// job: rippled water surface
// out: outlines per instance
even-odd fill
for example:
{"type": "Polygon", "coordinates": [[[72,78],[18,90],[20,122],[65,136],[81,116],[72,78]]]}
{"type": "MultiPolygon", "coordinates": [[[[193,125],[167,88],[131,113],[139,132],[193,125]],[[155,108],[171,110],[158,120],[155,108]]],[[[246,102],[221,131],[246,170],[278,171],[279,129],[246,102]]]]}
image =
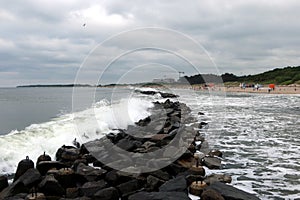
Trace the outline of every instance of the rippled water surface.
{"type": "Polygon", "coordinates": [[[299,131],[300,125],[300,95],[278,95],[246,94],[205,94],[199,93],[190,94],[182,93],[182,100],[188,104],[193,110],[195,116],[199,117],[200,120],[209,122],[209,127],[203,131],[210,143],[211,147],[219,149],[224,152],[224,160],[223,170],[220,171],[233,175],[233,185],[250,192],[256,192],[261,199],[293,199],[300,198],[300,135],[299,131]],[[198,111],[203,111],[206,115],[202,116],[198,116],[198,111]]]}

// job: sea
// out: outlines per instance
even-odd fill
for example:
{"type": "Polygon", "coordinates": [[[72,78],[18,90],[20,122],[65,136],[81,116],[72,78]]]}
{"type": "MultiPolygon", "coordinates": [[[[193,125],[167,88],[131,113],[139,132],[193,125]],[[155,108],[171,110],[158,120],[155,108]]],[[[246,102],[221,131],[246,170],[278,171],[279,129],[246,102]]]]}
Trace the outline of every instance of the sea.
{"type": "MultiPolygon", "coordinates": [[[[189,89],[174,89],[170,88],[166,91],[180,95],[176,100],[188,105],[192,109],[191,114],[200,121],[209,123],[200,132],[208,141],[211,149],[218,149],[223,152],[222,169],[218,170],[207,170],[207,174],[219,173],[231,175],[233,179],[231,184],[238,188],[257,195],[260,199],[296,199],[300,197],[300,95],[255,94],[237,93],[223,93],[219,91],[196,91],[189,89]]],[[[48,88],[0,88],[0,174],[11,175],[15,172],[18,162],[27,156],[35,161],[39,155],[45,152],[54,158],[56,150],[63,145],[72,145],[72,141],[76,138],[81,143],[102,137],[106,134],[119,128],[123,129],[150,115],[150,109],[155,101],[165,100],[158,94],[151,96],[135,92],[136,88],[126,87],[116,89],[112,88],[70,88],[46,87],[48,88]]],[[[144,90],[151,90],[143,88],[138,88],[144,90]]]]}

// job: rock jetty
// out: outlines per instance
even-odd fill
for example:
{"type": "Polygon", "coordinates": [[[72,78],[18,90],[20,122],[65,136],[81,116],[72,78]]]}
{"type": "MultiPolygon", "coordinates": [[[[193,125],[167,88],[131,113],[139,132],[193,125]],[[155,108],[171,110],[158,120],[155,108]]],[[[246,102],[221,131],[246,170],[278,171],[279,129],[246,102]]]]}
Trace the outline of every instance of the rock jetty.
{"type": "MultiPolygon", "coordinates": [[[[82,200],[185,200],[190,200],[189,193],[193,194],[204,200],[242,199],[240,200],[259,199],[252,194],[247,193],[227,184],[231,182],[231,177],[224,174],[214,174],[206,177],[205,169],[221,169],[222,152],[218,150],[210,150],[204,137],[199,131],[206,123],[200,122],[190,114],[190,108],[182,103],[168,99],[155,103],[150,116],[137,122],[135,126],[129,126],[127,130],[118,130],[108,134],[104,137],[81,145],[75,140],[74,146],[61,146],[57,151],[54,160],[45,153],[40,156],[35,163],[28,157],[19,163],[13,182],[9,186],[7,177],[0,175],[0,200],[69,200],[73,199],[82,200]],[[119,152],[127,152],[130,156],[119,152]]],[[[177,95],[161,93],[162,98],[173,98],[177,95]]],[[[143,92],[147,95],[153,95],[157,92],[143,92]]]]}

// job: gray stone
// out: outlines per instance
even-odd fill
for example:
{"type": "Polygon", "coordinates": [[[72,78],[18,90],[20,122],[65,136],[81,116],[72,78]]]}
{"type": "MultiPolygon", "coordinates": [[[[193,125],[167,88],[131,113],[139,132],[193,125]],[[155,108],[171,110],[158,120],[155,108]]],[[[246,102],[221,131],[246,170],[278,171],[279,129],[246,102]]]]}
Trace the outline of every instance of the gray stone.
{"type": "Polygon", "coordinates": [[[224,198],[226,200],[258,200],[260,199],[253,194],[251,194],[236,188],[230,185],[228,185],[224,183],[219,182],[215,182],[211,184],[207,189],[211,189],[216,191],[221,194],[224,198]]]}
{"type": "Polygon", "coordinates": [[[108,187],[110,188],[107,188],[100,190],[94,194],[93,200],[119,200],[119,194],[117,189],[113,187],[108,187]]]}
{"type": "Polygon", "coordinates": [[[181,176],[177,177],[168,181],[162,185],[160,186],[159,191],[162,192],[186,192],[187,194],[187,184],[186,180],[184,176],[181,176]]]}
{"type": "Polygon", "coordinates": [[[98,191],[106,187],[107,183],[103,180],[99,180],[101,181],[88,182],[83,185],[80,189],[80,193],[84,196],[91,197],[98,191]]]}
{"type": "Polygon", "coordinates": [[[182,192],[141,192],[134,194],[130,196],[129,196],[128,200],[191,200],[186,193],[182,192]]]}
{"type": "Polygon", "coordinates": [[[203,164],[209,168],[210,169],[220,169],[221,167],[221,160],[219,158],[215,157],[204,157],[203,160],[203,164]]]}

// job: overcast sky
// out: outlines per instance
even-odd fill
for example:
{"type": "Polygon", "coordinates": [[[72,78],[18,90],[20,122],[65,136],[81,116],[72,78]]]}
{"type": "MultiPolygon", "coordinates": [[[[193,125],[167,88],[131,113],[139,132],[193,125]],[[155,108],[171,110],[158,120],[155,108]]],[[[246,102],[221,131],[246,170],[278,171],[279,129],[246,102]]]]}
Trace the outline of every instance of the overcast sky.
{"type": "MultiPolygon", "coordinates": [[[[216,71],[220,73],[231,72],[239,75],[259,73],[276,67],[293,66],[298,66],[300,62],[300,1],[294,0],[239,0],[203,0],[195,1],[165,0],[139,1],[109,0],[105,1],[97,0],[93,1],[71,0],[54,0],[48,1],[28,0],[26,1],[0,1],[0,86],[12,86],[24,84],[69,83],[74,82],[77,71],[91,50],[108,38],[121,32],[144,27],[157,27],[174,30],[192,38],[206,50],[211,60],[218,68],[211,71],[203,67],[201,72],[208,73],[216,71]]],[[[121,57],[110,72],[106,74],[106,79],[99,81],[104,83],[115,82],[113,75],[119,73],[125,81],[124,76],[134,69],[144,70],[143,67],[149,71],[155,71],[158,65],[161,73],[152,76],[165,77],[176,77],[179,70],[184,71],[189,75],[194,73],[183,64],[174,69],[173,65],[181,63],[165,52],[149,50],[150,51],[137,52],[121,57]],[[138,62],[134,62],[137,57],[141,58],[138,62]]],[[[127,43],[120,42],[107,50],[101,50],[118,56],[125,44],[132,44],[135,40],[126,38],[127,43]]],[[[99,76],[103,66],[96,71],[89,69],[90,73],[99,76]]],[[[88,75],[80,81],[89,82],[88,75]]],[[[198,55],[194,49],[190,49],[190,53],[194,52],[194,57],[198,55]]],[[[166,40],[176,46],[179,41],[175,42],[170,40],[166,40]]],[[[161,40],[166,43],[163,37],[159,37],[152,39],[161,40]]],[[[139,36],[137,42],[145,40],[139,36]]],[[[130,75],[139,76],[137,72],[130,75]]]]}

